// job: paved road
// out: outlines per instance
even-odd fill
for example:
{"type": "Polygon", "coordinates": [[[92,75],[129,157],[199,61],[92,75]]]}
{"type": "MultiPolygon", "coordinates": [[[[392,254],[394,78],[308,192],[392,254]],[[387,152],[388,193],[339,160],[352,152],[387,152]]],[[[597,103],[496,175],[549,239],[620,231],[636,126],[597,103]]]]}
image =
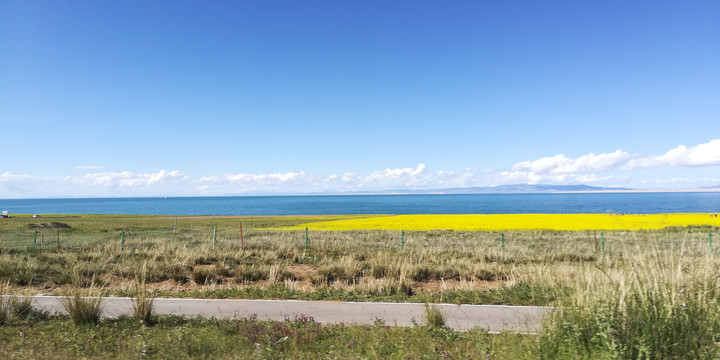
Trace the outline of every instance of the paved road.
{"type": "MultiPolygon", "coordinates": [[[[415,323],[423,324],[425,320],[425,304],[399,303],[308,301],[286,300],[245,300],[156,298],[154,302],[154,313],[222,318],[240,318],[254,315],[263,320],[281,320],[301,315],[311,316],[320,323],[373,324],[376,319],[383,319],[387,325],[411,326],[415,323]]],[[[540,329],[542,317],[553,309],[547,307],[519,306],[437,304],[447,319],[446,325],[457,330],[467,330],[477,327],[491,331],[536,332],[540,329]]],[[[105,297],[103,303],[103,316],[110,317],[132,314],[132,299],[123,297],[105,297]]],[[[58,296],[33,296],[33,304],[35,308],[52,313],[66,313],[58,296]]]]}

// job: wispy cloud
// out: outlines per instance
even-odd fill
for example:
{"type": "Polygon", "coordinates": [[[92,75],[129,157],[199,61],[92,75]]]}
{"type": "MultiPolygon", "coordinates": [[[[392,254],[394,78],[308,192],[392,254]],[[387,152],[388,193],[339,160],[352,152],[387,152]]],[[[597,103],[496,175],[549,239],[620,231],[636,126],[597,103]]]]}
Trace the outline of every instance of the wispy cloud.
{"type": "Polygon", "coordinates": [[[427,185],[429,180],[425,172],[426,166],[421,163],[415,168],[406,168],[386,169],[373,172],[369,174],[361,175],[354,173],[348,173],[325,176],[307,174],[303,171],[297,172],[262,174],[249,174],[245,173],[205,176],[193,182],[199,190],[206,192],[221,193],[272,192],[305,192],[379,190],[402,187],[418,188],[427,185]]]}
{"type": "Polygon", "coordinates": [[[244,173],[204,176],[192,182],[196,189],[204,193],[211,194],[243,193],[254,192],[293,192],[313,185],[315,178],[302,172],[294,172],[263,174],[246,174],[244,173]]]}
{"type": "Polygon", "coordinates": [[[146,173],[136,174],[128,171],[122,172],[114,172],[92,173],[87,174],[83,177],[77,178],[73,178],[75,182],[88,186],[111,188],[139,188],[148,187],[156,185],[170,185],[177,184],[189,178],[179,171],[170,171],[162,170],[156,173],[146,173]]]}
{"type": "Polygon", "coordinates": [[[106,196],[146,196],[163,195],[171,193],[178,194],[193,190],[187,182],[189,178],[178,171],[170,171],[162,170],[155,173],[112,172],[88,173],[82,176],[50,176],[18,175],[7,172],[0,175],[0,198],[47,197],[106,196]]]}

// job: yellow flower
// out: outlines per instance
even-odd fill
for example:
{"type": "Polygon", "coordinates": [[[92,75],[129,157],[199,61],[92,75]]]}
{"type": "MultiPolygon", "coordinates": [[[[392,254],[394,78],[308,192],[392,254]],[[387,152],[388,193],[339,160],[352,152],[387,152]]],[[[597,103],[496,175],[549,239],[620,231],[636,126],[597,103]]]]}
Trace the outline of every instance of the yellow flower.
{"type": "Polygon", "coordinates": [[[327,230],[334,231],[357,230],[452,230],[479,231],[508,230],[535,230],[544,229],[565,231],[592,230],[648,230],[679,226],[701,226],[706,225],[720,227],[720,218],[698,213],[672,213],[670,214],[638,214],[632,215],[610,214],[483,214],[461,215],[410,215],[380,216],[324,221],[300,224],[295,226],[280,228],[284,230],[304,230],[306,226],[312,230],[327,230]]]}

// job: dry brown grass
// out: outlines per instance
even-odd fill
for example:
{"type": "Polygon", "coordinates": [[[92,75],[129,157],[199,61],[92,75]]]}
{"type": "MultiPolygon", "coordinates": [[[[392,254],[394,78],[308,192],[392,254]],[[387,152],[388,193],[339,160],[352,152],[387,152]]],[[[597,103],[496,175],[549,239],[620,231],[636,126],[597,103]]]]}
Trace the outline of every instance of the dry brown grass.
{"type": "Polygon", "coordinates": [[[304,232],[276,231],[245,229],[244,249],[230,231],[223,231],[214,249],[210,238],[206,239],[183,227],[177,236],[138,230],[134,231],[121,252],[118,243],[109,241],[91,242],[82,247],[28,251],[7,251],[0,254],[0,281],[10,283],[11,291],[51,292],[66,293],[76,287],[104,286],[110,292],[133,293],[135,279],[140,279],[149,291],[180,292],[254,287],[263,288],[282,286],[294,291],[313,292],[325,288],[364,292],[385,293],[389,291],[415,293],[438,293],[455,290],[480,291],[522,284],[552,288],[569,287],[601,265],[608,271],[627,271],[629,262],[634,256],[652,251],[661,254],[674,254],[684,257],[696,257],[708,253],[706,239],[708,229],[697,228],[634,232],[604,232],[605,254],[598,253],[593,232],[521,231],[504,233],[505,249],[500,249],[500,232],[410,231],[405,233],[405,250],[401,252],[398,232],[383,231],[310,232],[310,249],[304,249],[304,232]]]}

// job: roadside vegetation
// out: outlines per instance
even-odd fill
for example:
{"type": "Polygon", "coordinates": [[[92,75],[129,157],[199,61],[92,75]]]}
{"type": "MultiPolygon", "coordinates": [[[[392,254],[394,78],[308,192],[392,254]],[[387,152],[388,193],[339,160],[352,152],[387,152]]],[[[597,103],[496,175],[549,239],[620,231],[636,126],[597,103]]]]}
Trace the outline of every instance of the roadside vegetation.
{"type": "Polygon", "coordinates": [[[403,328],[387,326],[381,322],[368,326],[322,325],[307,316],[281,321],[261,321],[254,318],[231,320],[222,320],[161,316],[156,318],[154,326],[140,325],[128,317],[101,320],[97,325],[76,326],[66,317],[47,317],[29,322],[17,322],[0,327],[0,355],[5,359],[77,359],[135,359],[140,358],[163,359],[405,359],[533,359],[538,350],[538,343],[535,337],[515,334],[492,335],[484,331],[456,332],[444,328],[421,326],[403,328]]]}
{"type": "Polygon", "coordinates": [[[718,358],[720,347],[720,256],[711,253],[711,240],[720,234],[716,226],[669,227],[657,230],[573,231],[534,230],[514,231],[456,231],[450,230],[398,231],[376,230],[312,231],[311,223],[329,220],[325,217],[248,218],[244,217],[178,217],[163,217],[57,216],[50,219],[22,217],[0,220],[0,279],[5,293],[51,293],[74,296],[79,291],[101,288],[104,293],[137,297],[135,319],[94,319],[81,326],[64,317],[21,317],[13,315],[8,301],[0,309],[7,309],[0,336],[11,340],[0,345],[0,354],[13,358],[24,335],[67,334],[74,325],[83,330],[69,340],[52,338],[37,342],[30,357],[40,357],[51,352],[49,343],[65,341],[58,346],[60,357],[92,356],[106,352],[114,357],[137,357],[138,351],[154,351],[178,343],[178,349],[155,357],[282,358],[286,357],[391,358],[443,358],[545,358],[549,359],[642,358],[718,358]],[[233,322],[152,316],[152,298],[157,296],[223,298],[247,298],[529,305],[551,305],[557,308],[546,320],[541,335],[490,335],[480,330],[459,334],[444,328],[442,314],[435,314],[434,321],[412,328],[319,325],[306,319],[289,319],[285,322],[267,322],[254,319],[238,320],[243,330],[229,331],[233,322]],[[277,351],[273,328],[312,326],[323,335],[311,341],[289,334],[277,351]],[[62,223],[68,227],[29,226],[35,224],[62,223]],[[246,328],[260,329],[261,337],[244,332],[246,328]],[[96,343],[100,333],[112,340],[96,343]],[[44,231],[42,244],[34,231],[44,231]],[[299,225],[298,230],[276,230],[299,225]]]}

